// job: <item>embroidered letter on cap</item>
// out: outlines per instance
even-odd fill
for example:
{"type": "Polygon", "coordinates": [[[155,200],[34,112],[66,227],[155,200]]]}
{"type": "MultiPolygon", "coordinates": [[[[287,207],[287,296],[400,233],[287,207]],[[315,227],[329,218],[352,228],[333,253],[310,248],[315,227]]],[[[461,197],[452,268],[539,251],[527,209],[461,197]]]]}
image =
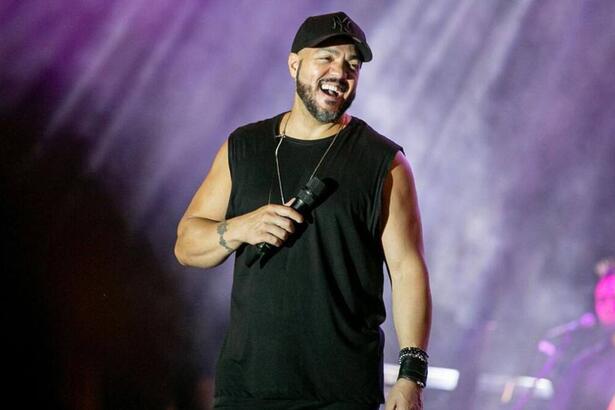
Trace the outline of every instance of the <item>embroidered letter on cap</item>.
{"type": "Polygon", "coordinates": [[[351,31],[350,28],[351,20],[346,15],[343,19],[338,16],[334,16],[333,19],[333,29],[336,30],[347,33],[351,31]]]}

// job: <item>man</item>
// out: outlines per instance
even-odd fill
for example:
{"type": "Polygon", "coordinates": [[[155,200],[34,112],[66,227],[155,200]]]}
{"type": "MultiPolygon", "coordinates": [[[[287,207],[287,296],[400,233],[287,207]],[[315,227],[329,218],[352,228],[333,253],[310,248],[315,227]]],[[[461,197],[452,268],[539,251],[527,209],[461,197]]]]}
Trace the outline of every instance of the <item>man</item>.
{"type": "MultiPolygon", "coordinates": [[[[564,365],[560,380],[555,387],[555,395],[550,408],[560,410],[584,409],[588,408],[600,410],[615,410],[615,384],[613,377],[615,370],[615,258],[603,259],[595,265],[595,271],[599,277],[594,289],[594,308],[600,327],[593,333],[587,337],[582,339],[582,345],[564,365]]],[[[574,343],[572,339],[567,343],[574,343]]]]}
{"type": "Polygon", "coordinates": [[[206,268],[221,264],[231,253],[236,252],[231,305],[231,322],[216,369],[215,408],[264,409],[376,409],[382,401],[382,334],[379,326],[386,316],[382,299],[384,259],[391,278],[394,322],[400,345],[400,378],[387,396],[387,409],[422,409],[421,392],[427,374],[427,348],[431,310],[429,284],[422,249],[421,227],[412,173],[400,147],[371,129],[366,123],[345,113],[355,96],[362,64],[373,58],[362,29],[343,12],[306,18],[296,34],[288,60],[289,71],[297,86],[291,111],[235,130],[221,147],[208,174],[179,223],[175,253],[181,264],[206,268]],[[326,192],[305,215],[293,208],[294,195],[314,176],[325,183],[326,192]],[[259,254],[253,245],[266,243],[276,251],[259,254]]]}

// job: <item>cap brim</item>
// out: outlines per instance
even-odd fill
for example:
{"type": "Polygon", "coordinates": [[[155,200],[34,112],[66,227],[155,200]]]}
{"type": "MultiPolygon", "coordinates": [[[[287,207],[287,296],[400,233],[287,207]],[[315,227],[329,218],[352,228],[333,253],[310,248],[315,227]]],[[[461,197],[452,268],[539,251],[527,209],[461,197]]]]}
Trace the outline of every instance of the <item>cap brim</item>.
{"type": "Polygon", "coordinates": [[[333,33],[317,38],[309,43],[304,47],[315,47],[327,40],[331,38],[338,37],[345,37],[349,39],[352,43],[356,45],[361,55],[362,62],[367,62],[371,61],[373,56],[371,50],[368,45],[352,35],[340,33],[333,33]]]}

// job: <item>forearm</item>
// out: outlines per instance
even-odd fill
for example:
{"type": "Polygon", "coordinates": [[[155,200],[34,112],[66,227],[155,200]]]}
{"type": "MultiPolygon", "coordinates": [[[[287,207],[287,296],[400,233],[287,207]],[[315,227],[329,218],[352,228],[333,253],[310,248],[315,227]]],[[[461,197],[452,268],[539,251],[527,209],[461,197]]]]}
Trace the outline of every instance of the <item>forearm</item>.
{"type": "MultiPolygon", "coordinates": [[[[392,282],[392,299],[394,323],[400,347],[417,347],[423,350],[427,350],[431,320],[431,299],[427,274],[422,258],[418,258],[417,264],[410,263],[397,265],[391,272],[392,282]]],[[[421,391],[426,379],[426,373],[422,373],[419,359],[407,357],[400,369],[400,375],[396,383],[391,389],[387,398],[386,409],[391,410],[398,408],[417,409],[422,409],[421,391]]]]}
{"type": "Polygon", "coordinates": [[[178,260],[182,265],[195,267],[206,268],[217,266],[221,263],[235,250],[243,243],[239,238],[238,231],[239,225],[235,219],[224,221],[217,221],[205,218],[195,217],[189,217],[181,221],[178,230],[177,240],[175,246],[175,254],[178,260]]]}
{"type": "Polygon", "coordinates": [[[291,207],[283,205],[270,204],[261,207],[253,211],[224,221],[219,221],[202,217],[192,216],[185,216],[180,222],[178,229],[178,237],[175,248],[176,258],[184,265],[206,268],[216,266],[225,260],[228,255],[245,243],[253,245],[264,242],[274,246],[281,246],[288,236],[294,232],[294,223],[303,223],[303,216],[291,207]]]}
{"type": "Polygon", "coordinates": [[[420,267],[411,268],[402,266],[396,274],[392,274],[393,279],[392,290],[392,306],[394,323],[400,347],[418,347],[427,350],[431,325],[431,298],[427,273],[423,263],[420,263],[420,267]]]}

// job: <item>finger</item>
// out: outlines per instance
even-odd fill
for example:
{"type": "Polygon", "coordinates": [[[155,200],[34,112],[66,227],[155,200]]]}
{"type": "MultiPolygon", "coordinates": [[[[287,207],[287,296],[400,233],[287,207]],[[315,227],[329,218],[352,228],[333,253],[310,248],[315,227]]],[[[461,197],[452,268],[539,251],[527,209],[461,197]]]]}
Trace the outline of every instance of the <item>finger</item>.
{"type": "Polygon", "coordinates": [[[293,197],[284,204],[285,206],[289,206],[289,207],[295,202],[295,198],[293,197]]]}
{"type": "Polygon", "coordinates": [[[302,223],[303,221],[303,217],[300,213],[288,206],[280,205],[271,205],[272,208],[274,212],[278,215],[286,217],[291,219],[298,223],[302,223]]]}
{"type": "Polygon", "coordinates": [[[279,216],[275,216],[268,221],[266,223],[277,226],[278,227],[282,229],[286,232],[290,234],[294,232],[295,228],[294,221],[288,218],[279,216]]]}
{"type": "Polygon", "coordinates": [[[262,235],[261,234],[261,239],[257,242],[259,243],[263,242],[267,243],[276,247],[280,247],[281,246],[283,242],[281,239],[274,235],[270,233],[266,233],[262,235]]]}
{"type": "Polygon", "coordinates": [[[281,240],[281,241],[285,241],[288,238],[289,232],[276,224],[265,224],[264,229],[266,234],[272,235],[281,240]]]}

